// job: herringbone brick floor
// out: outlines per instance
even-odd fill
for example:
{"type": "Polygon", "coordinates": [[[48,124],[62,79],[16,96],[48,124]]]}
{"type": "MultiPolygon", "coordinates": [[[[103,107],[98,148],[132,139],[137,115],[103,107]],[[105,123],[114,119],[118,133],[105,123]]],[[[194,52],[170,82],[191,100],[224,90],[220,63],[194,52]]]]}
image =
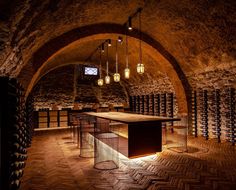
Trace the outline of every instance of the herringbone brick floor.
{"type": "Polygon", "coordinates": [[[99,170],[93,168],[93,158],[83,158],[79,157],[79,150],[76,145],[72,142],[68,131],[54,131],[35,135],[31,147],[28,151],[28,158],[20,190],[96,190],[94,189],[103,190],[139,190],[143,189],[152,190],[178,190],[182,189],[189,190],[236,190],[236,152],[235,148],[226,143],[219,144],[211,140],[206,141],[201,138],[188,138],[188,153],[178,153],[168,149],[164,149],[164,151],[156,155],[138,159],[129,160],[124,158],[120,158],[120,164],[118,169],[105,171],[99,170]]]}

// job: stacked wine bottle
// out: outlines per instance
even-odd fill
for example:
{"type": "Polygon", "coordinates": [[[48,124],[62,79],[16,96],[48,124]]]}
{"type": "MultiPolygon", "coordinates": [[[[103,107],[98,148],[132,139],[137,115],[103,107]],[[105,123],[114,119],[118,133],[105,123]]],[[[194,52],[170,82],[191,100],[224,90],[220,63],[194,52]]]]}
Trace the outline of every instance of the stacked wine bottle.
{"type": "Polygon", "coordinates": [[[21,85],[15,80],[11,79],[8,84],[8,118],[9,123],[8,136],[8,155],[9,161],[8,159],[9,169],[9,189],[14,190],[19,188],[20,184],[20,179],[23,174],[23,170],[25,166],[25,161],[27,158],[27,146],[29,143],[29,135],[27,132],[26,119],[26,115],[24,102],[23,89],[21,85]]]}
{"type": "Polygon", "coordinates": [[[149,101],[150,103],[149,99],[149,95],[145,95],[144,98],[144,113],[145,115],[149,115],[149,101]]]}
{"type": "Polygon", "coordinates": [[[164,93],[162,94],[161,95],[161,116],[164,116],[165,117],[167,113],[166,102],[166,94],[164,93]]]}
{"type": "MultiPolygon", "coordinates": [[[[167,116],[173,118],[174,114],[174,97],[173,93],[169,93],[165,96],[167,96],[167,116]]],[[[173,122],[174,121],[168,123],[169,126],[173,126],[173,122]]]]}
{"type": "Polygon", "coordinates": [[[132,96],[129,96],[129,102],[130,112],[133,112],[134,111],[133,98],[132,96]]]}
{"type": "Polygon", "coordinates": [[[151,111],[150,115],[154,115],[155,113],[155,102],[154,95],[153,93],[150,97],[150,106],[151,104],[150,111],[151,109],[150,113],[151,111]]]}
{"type": "Polygon", "coordinates": [[[157,94],[155,98],[155,115],[160,116],[161,112],[161,106],[160,101],[161,103],[160,98],[160,94],[157,94]]]}
{"type": "Polygon", "coordinates": [[[144,106],[145,102],[144,104],[145,100],[145,96],[143,94],[141,97],[140,108],[141,112],[139,113],[144,114],[144,109],[146,108],[144,106]]]}
{"type": "Polygon", "coordinates": [[[34,126],[33,125],[33,116],[34,118],[33,113],[34,113],[33,100],[33,96],[31,95],[29,95],[27,99],[26,106],[26,111],[27,127],[27,138],[28,136],[27,143],[27,147],[30,147],[31,145],[31,144],[33,133],[34,126]]]}
{"type": "Polygon", "coordinates": [[[227,91],[226,104],[227,102],[228,111],[226,113],[226,132],[227,140],[233,144],[231,145],[235,145],[236,136],[235,135],[235,131],[236,125],[235,120],[236,122],[235,114],[236,116],[235,103],[236,105],[235,96],[235,89],[233,88],[229,88],[227,91]]]}
{"type": "Polygon", "coordinates": [[[217,89],[213,91],[214,102],[213,105],[213,118],[212,116],[213,120],[213,129],[212,127],[213,132],[212,132],[215,137],[219,143],[220,141],[221,143],[221,115],[220,108],[221,110],[220,103],[220,91],[221,90],[217,89]]]}
{"type": "Polygon", "coordinates": [[[201,129],[202,135],[207,140],[209,139],[208,122],[208,94],[207,90],[203,90],[200,94],[200,98],[199,96],[201,103],[200,107],[201,113],[201,123],[200,121],[201,125],[201,129]]]}
{"type": "Polygon", "coordinates": [[[131,96],[129,97],[130,109],[131,112],[148,115],[165,116],[173,117],[174,111],[174,94],[172,93],[163,93],[161,94],[141,95],[135,96],[131,96]]]}
{"type": "Polygon", "coordinates": [[[196,91],[192,91],[192,99],[191,103],[192,109],[192,133],[196,138],[198,135],[198,131],[197,116],[197,93],[196,91]]]}

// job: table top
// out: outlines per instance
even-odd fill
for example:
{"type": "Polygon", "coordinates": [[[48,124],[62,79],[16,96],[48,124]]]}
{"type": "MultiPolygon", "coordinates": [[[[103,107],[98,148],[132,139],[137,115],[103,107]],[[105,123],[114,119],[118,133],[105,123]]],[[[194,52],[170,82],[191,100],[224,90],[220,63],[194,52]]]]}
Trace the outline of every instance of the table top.
{"type": "Polygon", "coordinates": [[[180,118],[176,118],[164,117],[147,115],[135,114],[131,113],[117,112],[85,112],[85,114],[98,117],[100,118],[107,119],[115,121],[117,121],[129,124],[130,123],[140,123],[161,122],[178,121],[180,121],[180,118]]]}

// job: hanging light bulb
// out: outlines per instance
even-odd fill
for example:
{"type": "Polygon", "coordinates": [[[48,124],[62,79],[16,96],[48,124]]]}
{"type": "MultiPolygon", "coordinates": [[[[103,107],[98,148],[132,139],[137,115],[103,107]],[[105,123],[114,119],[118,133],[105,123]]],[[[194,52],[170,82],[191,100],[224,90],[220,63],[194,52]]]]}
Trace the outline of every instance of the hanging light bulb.
{"type": "Polygon", "coordinates": [[[111,41],[111,39],[108,39],[108,46],[111,47],[112,46],[111,41]]]}
{"type": "Polygon", "coordinates": [[[103,54],[105,51],[104,44],[103,42],[102,45],[101,50],[103,54]]]}
{"type": "Polygon", "coordinates": [[[101,64],[102,60],[101,61],[102,48],[100,48],[100,70],[99,68],[100,72],[99,71],[100,75],[100,78],[98,80],[98,85],[101,86],[103,85],[102,72],[102,68],[101,64]]]}
{"type": "Polygon", "coordinates": [[[137,71],[139,74],[143,74],[144,72],[144,64],[142,62],[142,55],[141,40],[141,8],[139,11],[139,63],[137,65],[137,71]]]}
{"type": "Polygon", "coordinates": [[[132,18],[130,16],[128,19],[128,30],[132,30],[132,18]]]}
{"type": "Polygon", "coordinates": [[[144,72],[144,64],[140,63],[138,63],[137,66],[137,71],[139,74],[143,74],[144,72]]]}
{"type": "Polygon", "coordinates": [[[120,80],[120,74],[119,73],[115,73],[114,76],[114,80],[115,82],[119,82],[120,80]]]}
{"type": "Polygon", "coordinates": [[[105,82],[106,84],[110,84],[110,76],[106,76],[105,78],[105,82]]]}
{"type": "Polygon", "coordinates": [[[101,86],[103,85],[103,79],[99,78],[101,79],[98,79],[98,85],[101,86]]]}
{"type": "Polygon", "coordinates": [[[126,79],[129,79],[130,77],[130,69],[129,68],[125,68],[124,73],[126,79]]]}
{"type": "MultiPolygon", "coordinates": [[[[117,46],[117,40],[116,42],[116,73],[113,75],[114,79],[115,82],[119,82],[120,80],[120,74],[118,72],[118,59],[117,46]]],[[[119,37],[118,39],[120,39],[119,37]]]]}
{"type": "Polygon", "coordinates": [[[107,55],[106,68],[106,73],[105,80],[105,84],[110,84],[110,80],[109,71],[109,66],[108,55],[108,51],[109,43],[108,41],[107,50],[107,55]]]}
{"type": "Polygon", "coordinates": [[[130,70],[128,64],[128,38],[126,34],[126,67],[124,71],[125,78],[128,79],[130,78],[130,70]]]}

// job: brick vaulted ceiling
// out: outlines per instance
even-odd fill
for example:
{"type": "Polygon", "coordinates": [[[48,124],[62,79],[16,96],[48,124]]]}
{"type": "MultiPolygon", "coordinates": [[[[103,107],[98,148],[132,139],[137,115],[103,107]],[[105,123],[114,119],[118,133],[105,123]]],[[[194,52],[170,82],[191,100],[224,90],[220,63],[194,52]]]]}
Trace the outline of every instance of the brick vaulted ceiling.
{"type": "MultiPolygon", "coordinates": [[[[1,19],[0,26],[0,75],[17,77],[29,91],[41,77],[49,71],[63,64],[74,62],[83,62],[94,50],[96,45],[105,39],[110,38],[115,39],[118,34],[125,34],[123,25],[127,20],[128,16],[134,13],[139,7],[143,7],[142,16],[142,23],[144,62],[147,68],[145,71],[158,79],[158,71],[168,75],[178,95],[182,95],[192,88],[199,87],[202,78],[211,75],[214,79],[215,75],[211,72],[221,73],[221,80],[213,80],[215,84],[222,85],[222,81],[235,85],[236,63],[236,1],[230,0],[200,0],[196,1],[190,0],[172,1],[174,0],[122,1],[111,0],[107,1],[91,0],[50,0],[40,1],[18,0],[10,2],[2,0],[0,13],[1,19]]],[[[133,23],[135,30],[130,33],[130,60],[131,68],[135,68],[138,59],[137,26],[137,18],[133,18],[133,23]]],[[[135,79],[130,80],[130,84],[142,79],[142,76],[134,75],[135,79]]],[[[94,56],[92,63],[96,64],[99,58],[94,56]]],[[[121,62],[121,68],[125,65],[124,58],[121,62]]],[[[211,84],[211,78],[207,78],[207,84],[211,84]]],[[[110,55],[111,61],[115,58],[110,55]]]]}

